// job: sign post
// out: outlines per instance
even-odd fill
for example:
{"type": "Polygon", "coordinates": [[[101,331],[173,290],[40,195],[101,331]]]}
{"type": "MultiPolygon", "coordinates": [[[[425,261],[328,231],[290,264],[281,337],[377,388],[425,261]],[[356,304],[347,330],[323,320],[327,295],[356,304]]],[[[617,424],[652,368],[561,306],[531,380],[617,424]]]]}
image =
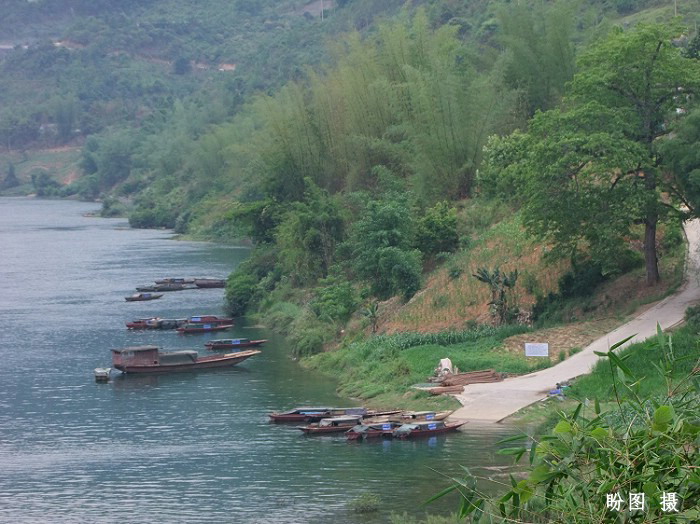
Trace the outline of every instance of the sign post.
{"type": "Polygon", "coordinates": [[[549,357],[549,347],[548,343],[525,343],[525,356],[542,357],[549,357]]]}

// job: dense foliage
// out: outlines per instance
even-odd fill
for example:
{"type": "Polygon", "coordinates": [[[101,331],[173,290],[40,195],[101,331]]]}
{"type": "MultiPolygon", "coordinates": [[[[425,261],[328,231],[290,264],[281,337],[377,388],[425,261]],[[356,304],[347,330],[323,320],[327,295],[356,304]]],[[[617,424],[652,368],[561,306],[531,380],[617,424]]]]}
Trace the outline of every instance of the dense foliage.
{"type": "MultiPolygon", "coordinates": [[[[503,448],[500,453],[513,455],[519,460],[527,454],[529,461],[523,480],[511,477],[509,490],[498,500],[479,493],[475,478],[469,473],[435,497],[457,490],[462,498],[460,517],[471,517],[470,522],[508,521],[513,522],[663,522],[696,521],[700,516],[697,507],[700,496],[700,477],[697,471],[700,428],[700,394],[697,373],[697,342],[694,336],[678,344],[676,338],[659,333],[657,339],[645,346],[653,346],[655,357],[641,360],[634,370],[630,365],[644,348],[636,347],[617,353],[618,343],[605,355],[608,361],[599,363],[598,375],[606,374],[605,387],[598,390],[603,397],[615,401],[611,410],[602,410],[596,398],[594,406],[579,405],[571,415],[562,413],[551,433],[537,438],[528,449],[521,447],[503,448]],[[638,494],[637,501],[642,500],[640,509],[633,508],[631,494],[638,494]],[[621,505],[610,504],[619,496],[621,505]]],[[[693,312],[690,329],[695,333],[698,326],[693,312]]]]}

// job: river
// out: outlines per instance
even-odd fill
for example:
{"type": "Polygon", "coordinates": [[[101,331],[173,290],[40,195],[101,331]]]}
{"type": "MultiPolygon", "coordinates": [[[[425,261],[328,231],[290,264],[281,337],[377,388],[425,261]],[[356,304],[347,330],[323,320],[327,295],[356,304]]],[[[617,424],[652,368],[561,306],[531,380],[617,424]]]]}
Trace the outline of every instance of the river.
{"type": "Polygon", "coordinates": [[[513,434],[512,428],[467,428],[459,433],[425,440],[349,444],[342,436],[306,437],[289,425],[269,424],[265,413],[306,404],[357,405],[356,401],[337,397],[333,382],[302,369],[290,357],[283,338],[241,321],[228,336],[269,339],[261,354],[231,369],[157,376],[115,376],[107,385],[94,382],[93,369],[110,365],[110,348],[153,343],[168,349],[192,348],[205,352],[203,345],[210,335],[183,336],[171,331],[128,332],[125,321],[148,316],[178,317],[222,312],[223,289],[170,292],[157,301],[128,303],[124,299],[135,287],[165,276],[225,276],[247,256],[247,248],[172,240],[170,231],[129,229],[125,219],[102,219],[85,215],[97,209],[95,204],[22,198],[0,198],[0,326],[0,521],[16,523],[49,522],[144,522],[327,523],[386,522],[390,512],[407,512],[416,516],[455,509],[455,498],[422,508],[422,502],[448,484],[441,475],[458,475],[462,464],[485,476],[500,476],[509,459],[495,454],[497,439],[513,434]],[[369,516],[353,513],[349,503],[367,491],[381,496],[382,510],[369,516]]]}

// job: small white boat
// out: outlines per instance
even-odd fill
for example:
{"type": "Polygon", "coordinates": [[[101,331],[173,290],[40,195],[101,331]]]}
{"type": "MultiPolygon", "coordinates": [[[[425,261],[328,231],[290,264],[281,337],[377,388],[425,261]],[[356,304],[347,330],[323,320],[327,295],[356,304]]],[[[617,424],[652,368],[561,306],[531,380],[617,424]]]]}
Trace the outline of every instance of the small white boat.
{"type": "Polygon", "coordinates": [[[108,382],[110,377],[111,369],[112,368],[95,368],[94,373],[96,383],[97,382],[108,382]]]}

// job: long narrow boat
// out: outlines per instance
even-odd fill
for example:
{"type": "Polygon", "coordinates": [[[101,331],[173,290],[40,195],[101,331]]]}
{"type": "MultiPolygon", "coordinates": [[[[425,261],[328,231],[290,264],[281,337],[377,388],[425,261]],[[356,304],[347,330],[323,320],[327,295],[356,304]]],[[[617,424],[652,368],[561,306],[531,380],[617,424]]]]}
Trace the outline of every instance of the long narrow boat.
{"type": "Polygon", "coordinates": [[[184,319],[164,319],[157,317],[153,317],[149,318],[139,319],[126,323],[126,327],[129,329],[160,329],[164,330],[171,329],[175,329],[185,324],[188,320],[184,319]]]}
{"type": "Polygon", "coordinates": [[[197,323],[216,324],[233,324],[233,318],[227,317],[220,317],[216,315],[198,315],[189,317],[188,322],[193,324],[197,323]]]}
{"type": "Polygon", "coordinates": [[[233,324],[220,324],[198,323],[193,323],[189,322],[184,325],[177,328],[177,331],[182,334],[197,334],[204,333],[227,330],[233,327],[233,324]]]}
{"type": "Polygon", "coordinates": [[[401,425],[400,427],[394,430],[392,434],[394,438],[406,439],[430,436],[444,433],[456,430],[466,422],[448,423],[441,421],[424,421],[422,422],[410,423],[401,425]]]}
{"type": "Polygon", "coordinates": [[[155,280],[155,284],[194,284],[196,278],[187,277],[181,278],[183,277],[169,277],[155,280]]]}
{"type": "Polygon", "coordinates": [[[391,438],[393,435],[393,431],[402,425],[400,422],[390,421],[373,423],[364,422],[355,426],[348,430],[345,434],[348,440],[357,440],[382,437],[387,438],[391,438]]]}
{"type": "Polygon", "coordinates": [[[268,341],[266,339],[252,340],[245,338],[239,339],[224,339],[212,340],[206,343],[205,342],[205,347],[210,350],[233,349],[248,347],[254,347],[259,346],[268,341]]]}
{"type": "Polygon", "coordinates": [[[193,283],[199,288],[224,288],[226,283],[226,279],[206,278],[196,278],[193,283]]]}
{"type": "Polygon", "coordinates": [[[324,418],[347,415],[350,416],[356,415],[363,416],[367,415],[367,409],[363,407],[345,408],[319,407],[300,407],[284,412],[275,412],[268,415],[272,422],[316,422],[324,418]]]}
{"type": "Polygon", "coordinates": [[[162,297],[162,294],[144,293],[137,293],[125,298],[125,300],[130,302],[133,301],[145,301],[158,299],[162,297]]]}
{"type": "Polygon", "coordinates": [[[342,416],[326,418],[321,419],[319,423],[311,423],[305,426],[297,426],[297,428],[307,434],[323,434],[344,432],[358,424],[359,420],[361,419],[361,415],[357,415],[353,416],[342,416]]]}
{"type": "Polygon", "coordinates": [[[197,351],[187,350],[164,352],[157,346],[136,346],[112,350],[112,357],[113,367],[125,373],[159,373],[188,371],[227,367],[235,365],[250,357],[262,353],[258,350],[249,350],[226,354],[221,354],[199,357],[197,351]]]}
{"type": "Polygon", "coordinates": [[[166,292],[179,291],[189,289],[194,289],[197,287],[193,284],[171,283],[167,283],[163,284],[159,284],[144,286],[139,286],[135,289],[140,292],[166,292]]]}
{"type": "Polygon", "coordinates": [[[453,411],[443,411],[439,412],[431,411],[408,411],[406,412],[402,412],[396,415],[389,417],[390,420],[395,421],[399,421],[405,423],[423,421],[437,421],[446,419],[453,411]]]}

